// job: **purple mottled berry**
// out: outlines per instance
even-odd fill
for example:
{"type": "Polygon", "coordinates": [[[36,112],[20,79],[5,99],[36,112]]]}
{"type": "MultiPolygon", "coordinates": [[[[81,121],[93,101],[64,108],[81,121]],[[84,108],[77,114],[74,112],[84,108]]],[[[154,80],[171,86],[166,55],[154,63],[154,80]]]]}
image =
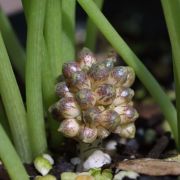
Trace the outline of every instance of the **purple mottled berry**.
{"type": "Polygon", "coordinates": [[[125,106],[124,108],[123,106],[121,112],[119,112],[121,121],[120,120],[120,124],[125,124],[133,122],[138,118],[138,114],[136,110],[137,109],[135,109],[131,106],[125,106]]]}
{"type": "Polygon", "coordinates": [[[128,73],[127,68],[122,66],[117,66],[119,67],[116,67],[112,70],[111,75],[118,83],[122,83],[126,81],[128,73]]]}
{"type": "Polygon", "coordinates": [[[103,84],[99,86],[95,91],[97,98],[97,103],[103,105],[108,105],[112,103],[115,98],[116,94],[115,87],[114,89],[113,85],[109,84],[103,84]]]}
{"type": "Polygon", "coordinates": [[[71,78],[73,74],[74,73],[78,71],[80,71],[80,69],[77,63],[73,61],[73,62],[64,63],[62,70],[63,74],[65,78],[71,78]]]}
{"type": "Polygon", "coordinates": [[[95,128],[90,128],[86,126],[82,126],[80,129],[79,134],[80,141],[81,140],[85,143],[92,143],[94,140],[95,142],[95,140],[97,136],[97,129],[95,128]]]}
{"type": "Polygon", "coordinates": [[[135,123],[127,123],[129,124],[124,124],[120,126],[117,127],[113,132],[113,133],[117,134],[121,137],[126,138],[134,138],[135,134],[136,128],[134,124],[135,123]]]}
{"type": "Polygon", "coordinates": [[[86,109],[90,107],[93,107],[94,106],[96,102],[96,98],[94,93],[89,89],[83,89],[79,90],[76,94],[76,99],[78,103],[82,109],[86,109]]]}
{"type": "Polygon", "coordinates": [[[58,103],[59,109],[61,113],[64,118],[73,118],[77,117],[80,113],[80,111],[76,102],[74,98],[72,97],[65,97],[61,99],[58,103]]]}
{"type": "Polygon", "coordinates": [[[71,91],[75,91],[85,88],[90,88],[91,84],[90,85],[90,81],[87,75],[87,74],[82,71],[78,71],[78,72],[73,73],[72,77],[69,80],[70,84],[69,82],[70,88],[73,90],[71,91]]]}
{"type": "Polygon", "coordinates": [[[65,82],[58,82],[60,83],[56,84],[55,90],[56,94],[60,97],[64,97],[69,91],[69,90],[65,82]]]}
{"type": "Polygon", "coordinates": [[[122,104],[127,103],[125,104],[129,103],[134,95],[134,91],[132,89],[128,88],[122,88],[124,89],[120,88],[117,88],[116,91],[116,97],[114,101],[113,100],[113,105],[117,106],[122,104]]]}
{"type": "Polygon", "coordinates": [[[99,124],[96,120],[98,116],[101,112],[101,110],[97,107],[92,107],[90,108],[89,108],[85,111],[83,113],[83,119],[85,123],[86,125],[87,123],[90,127],[94,127],[98,125],[99,124]]]}
{"type": "Polygon", "coordinates": [[[79,125],[75,119],[67,119],[63,121],[62,121],[58,130],[59,131],[63,133],[68,137],[73,137],[77,135],[79,131],[79,127],[80,129],[79,125]]]}
{"type": "Polygon", "coordinates": [[[103,112],[99,115],[98,119],[98,123],[99,121],[100,125],[107,129],[109,129],[109,131],[113,131],[118,125],[120,121],[120,117],[118,113],[116,111],[112,110],[107,110],[103,112]]]}
{"type": "Polygon", "coordinates": [[[96,64],[95,65],[94,63],[90,69],[89,73],[90,77],[94,79],[96,81],[100,81],[106,79],[108,77],[109,73],[113,67],[113,61],[107,60],[101,62],[96,64]]]}
{"type": "Polygon", "coordinates": [[[127,117],[132,119],[137,118],[136,115],[137,115],[137,111],[135,110],[136,109],[131,106],[128,106],[125,112],[125,113],[127,117]]]}
{"type": "Polygon", "coordinates": [[[93,64],[97,61],[96,60],[92,52],[87,48],[83,48],[82,51],[80,51],[77,62],[78,62],[81,68],[85,70],[88,70],[92,65],[93,64]]]}

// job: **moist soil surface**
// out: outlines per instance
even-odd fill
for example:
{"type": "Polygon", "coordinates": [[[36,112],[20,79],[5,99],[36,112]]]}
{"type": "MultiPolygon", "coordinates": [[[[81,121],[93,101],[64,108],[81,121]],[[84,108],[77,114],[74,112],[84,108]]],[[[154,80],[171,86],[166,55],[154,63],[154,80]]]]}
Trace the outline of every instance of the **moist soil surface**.
{"type": "MultiPolygon", "coordinates": [[[[114,174],[117,170],[117,164],[124,160],[130,160],[142,158],[164,159],[169,157],[175,155],[175,145],[174,141],[171,137],[170,132],[164,130],[162,125],[164,120],[161,112],[158,107],[155,103],[150,103],[142,102],[145,104],[136,104],[136,108],[137,108],[140,115],[140,118],[136,121],[136,125],[137,129],[135,138],[130,140],[125,141],[114,135],[112,135],[105,140],[106,143],[110,140],[114,140],[117,141],[117,145],[115,153],[110,151],[112,159],[112,163],[107,165],[101,168],[111,168],[114,174]]],[[[78,156],[78,154],[75,141],[67,139],[66,143],[58,149],[54,150],[52,148],[52,155],[55,160],[55,163],[52,170],[49,173],[53,175],[60,179],[60,175],[62,172],[66,172],[70,171],[75,172],[77,167],[70,163],[70,159],[73,157],[78,156]]],[[[143,180],[154,180],[158,179],[173,180],[179,178],[176,176],[152,176],[140,174],[138,179],[143,180]]],[[[24,164],[30,176],[30,179],[34,179],[37,175],[39,175],[32,164],[24,164]]],[[[0,180],[6,180],[10,179],[6,171],[2,165],[0,167],[0,180]]],[[[128,179],[127,177],[123,179],[128,179]]]]}

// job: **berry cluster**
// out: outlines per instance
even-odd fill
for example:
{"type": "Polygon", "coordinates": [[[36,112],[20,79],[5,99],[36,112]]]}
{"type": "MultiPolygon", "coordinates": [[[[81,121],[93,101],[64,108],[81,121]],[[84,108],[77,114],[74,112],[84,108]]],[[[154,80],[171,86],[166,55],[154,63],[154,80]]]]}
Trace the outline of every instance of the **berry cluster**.
{"type": "Polygon", "coordinates": [[[91,143],[98,138],[103,139],[107,137],[111,133],[115,133],[124,138],[134,138],[135,128],[134,122],[138,116],[138,112],[134,109],[132,99],[134,92],[130,87],[134,81],[135,77],[135,74],[132,68],[127,66],[118,66],[114,67],[114,61],[112,58],[108,58],[101,62],[97,61],[91,51],[86,48],[84,48],[80,53],[77,61],[65,63],[62,69],[64,81],[59,82],[56,86],[56,93],[59,97],[61,99],[49,108],[51,112],[60,122],[60,126],[58,130],[68,137],[71,137],[86,143],[91,143]]]}

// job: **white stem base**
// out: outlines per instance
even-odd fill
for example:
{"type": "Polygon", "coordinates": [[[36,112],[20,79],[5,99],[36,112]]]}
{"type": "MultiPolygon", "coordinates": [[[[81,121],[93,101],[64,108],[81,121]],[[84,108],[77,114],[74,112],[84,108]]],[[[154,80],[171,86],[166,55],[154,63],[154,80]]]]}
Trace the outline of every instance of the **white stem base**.
{"type": "Polygon", "coordinates": [[[78,144],[78,146],[80,153],[80,158],[81,162],[77,168],[77,171],[82,171],[83,169],[83,164],[86,159],[95,151],[99,149],[99,150],[102,149],[102,140],[95,140],[94,142],[90,144],[81,142],[78,144]]]}

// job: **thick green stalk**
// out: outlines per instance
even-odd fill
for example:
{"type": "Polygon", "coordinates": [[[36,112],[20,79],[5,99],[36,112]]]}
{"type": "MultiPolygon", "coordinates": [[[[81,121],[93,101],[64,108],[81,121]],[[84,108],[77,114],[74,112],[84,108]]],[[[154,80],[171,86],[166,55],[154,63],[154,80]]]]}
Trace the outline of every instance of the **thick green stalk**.
{"type": "Polygon", "coordinates": [[[162,5],[164,13],[167,26],[170,38],[172,48],[173,58],[173,67],[175,79],[176,89],[176,103],[178,122],[177,120],[178,126],[178,135],[179,149],[180,147],[180,12],[180,1],[178,0],[172,0],[174,1],[166,0],[161,0],[162,5]]]}
{"type": "MultiPolygon", "coordinates": [[[[57,132],[58,126],[59,126],[58,122],[54,121],[50,115],[48,111],[48,108],[56,101],[55,92],[55,84],[56,78],[53,74],[52,71],[53,71],[51,63],[45,42],[44,38],[43,37],[43,42],[41,48],[41,53],[43,54],[42,71],[42,84],[43,96],[43,100],[44,104],[45,112],[47,112],[47,119],[48,128],[50,135],[50,141],[49,143],[51,147],[59,147],[62,141],[62,135],[57,132]]],[[[29,9],[28,8],[30,4],[30,2],[26,0],[22,0],[23,5],[26,18],[27,20],[28,18],[29,9]]],[[[51,24],[48,25],[51,27],[51,24]]],[[[60,70],[59,71],[60,73],[60,70]]]]}
{"type": "Polygon", "coordinates": [[[24,50],[21,45],[15,34],[11,25],[8,19],[2,10],[1,8],[0,13],[0,28],[5,44],[9,54],[11,58],[11,61],[13,65],[19,74],[23,81],[24,81],[25,75],[25,54],[24,50]]]}
{"type": "Polygon", "coordinates": [[[0,156],[0,157],[4,164],[5,168],[6,168],[9,175],[11,179],[12,180],[28,180],[29,178],[23,165],[14,148],[11,142],[5,132],[3,128],[0,123],[0,156]]]}
{"type": "Polygon", "coordinates": [[[173,133],[176,142],[178,141],[177,130],[177,115],[176,110],[170,101],[170,100],[152,75],[139,59],[129,47],[126,43],[115,30],[105,17],[101,12],[93,1],[85,0],[78,0],[79,3],[88,15],[96,25],[101,32],[111,44],[128,65],[132,66],[136,73],[139,78],[154,98],[159,105],[161,109],[169,123],[173,133]]]}
{"type": "MultiPolygon", "coordinates": [[[[94,23],[93,22],[89,17],[87,22],[86,29],[86,36],[85,43],[85,47],[87,47],[93,51],[95,50],[97,36],[98,30],[94,23]]],[[[104,0],[94,0],[94,1],[99,9],[102,9],[103,4],[104,0]]]]}
{"type": "Polygon", "coordinates": [[[1,99],[0,101],[0,123],[4,129],[10,139],[12,140],[12,137],[9,124],[8,121],[5,111],[4,107],[3,106],[1,99]]]}
{"type": "Polygon", "coordinates": [[[55,79],[59,76],[61,71],[62,65],[64,63],[62,57],[62,35],[61,14],[61,4],[60,0],[47,0],[46,18],[45,23],[45,39],[47,46],[47,48],[53,72],[55,79]]]}
{"type": "Polygon", "coordinates": [[[74,60],[75,56],[75,10],[76,0],[62,0],[62,18],[63,36],[63,41],[62,54],[63,62],[70,60],[74,60]]]}
{"type": "MultiPolygon", "coordinates": [[[[46,52],[45,57],[46,62],[43,63],[43,91],[45,106],[46,111],[48,111],[48,108],[57,100],[55,96],[55,86],[57,79],[61,72],[62,66],[65,61],[62,58],[62,44],[63,46],[62,39],[62,14],[61,1],[59,0],[47,0],[47,6],[45,25],[45,37],[47,48],[46,52]]],[[[50,141],[49,143],[52,148],[56,148],[59,147],[62,142],[62,135],[57,131],[59,124],[58,122],[54,121],[49,113],[47,113],[47,119],[50,136],[50,141]]]]}
{"type": "Polygon", "coordinates": [[[42,72],[42,77],[43,75],[42,79],[43,93],[45,108],[47,112],[48,107],[51,105],[57,100],[55,96],[55,82],[51,67],[51,61],[50,63],[49,58],[47,53],[47,49],[45,45],[45,43],[44,42],[42,49],[43,49],[42,53],[43,53],[42,72]]]}
{"type": "Polygon", "coordinates": [[[11,130],[13,138],[14,143],[17,151],[21,158],[23,162],[29,162],[33,159],[31,159],[31,154],[29,140],[27,124],[26,113],[24,105],[21,96],[11,65],[3,41],[1,34],[0,35],[0,50],[1,48],[0,55],[0,91],[2,99],[6,112],[11,130]]]}
{"type": "MultiPolygon", "coordinates": [[[[55,102],[56,98],[55,97],[54,89],[55,85],[55,80],[53,76],[51,64],[45,41],[44,36],[43,37],[41,49],[42,59],[43,59],[42,64],[42,86],[43,96],[46,112],[47,110],[47,109],[51,104],[55,102]]],[[[26,19],[26,21],[28,21],[29,9],[30,5],[30,1],[26,0],[22,0],[23,8],[24,8],[24,12],[26,19]]],[[[47,18],[47,15],[45,15],[45,18],[47,18]]],[[[47,7],[47,2],[46,4],[46,9],[47,7]]],[[[51,26],[50,23],[49,26],[51,26]]],[[[47,19],[46,22],[47,24],[47,19]]]]}
{"type": "Polygon", "coordinates": [[[33,154],[34,157],[43,152],[46,151],[47,147],[44,118],[43,113],[42,88],[41,83],[42,83],[41,78],[41,74],[42,68],[41,70],[42,59],[43,55],[42,54],[41,48],[43,41],[43,36],[44,18],[45,14],[46,0],[37,1],[35,0],[31,0],[31,4],[28,15],[28,19],[27,46],[27,51],[26,74],[26,96],[27,106],[28,126],[30,134],[31,145],[33,154]]]}
{"type": "Polygon", "coordinates": [[[52,148],[56,148],[59,147],[62,142],[62,135],[57,131],[59,124],[58,122],[57,122],[53,119],[52,118],[48,111],[48,108],[57,101],[57,99],[55,95],[55,80],[53,74],[52,75],[51,63],[49,60],[46,48],[45,46],[41,48],[45,50],[44,52],[43,50],[43,58],[44,60],[42,64],[42,74],[43,78],[42,79],[43,95],[45,111],[47,112],[47,120],[49,132],[50,138],[48,139],[50,139],[49,143],[52,148]]]}

